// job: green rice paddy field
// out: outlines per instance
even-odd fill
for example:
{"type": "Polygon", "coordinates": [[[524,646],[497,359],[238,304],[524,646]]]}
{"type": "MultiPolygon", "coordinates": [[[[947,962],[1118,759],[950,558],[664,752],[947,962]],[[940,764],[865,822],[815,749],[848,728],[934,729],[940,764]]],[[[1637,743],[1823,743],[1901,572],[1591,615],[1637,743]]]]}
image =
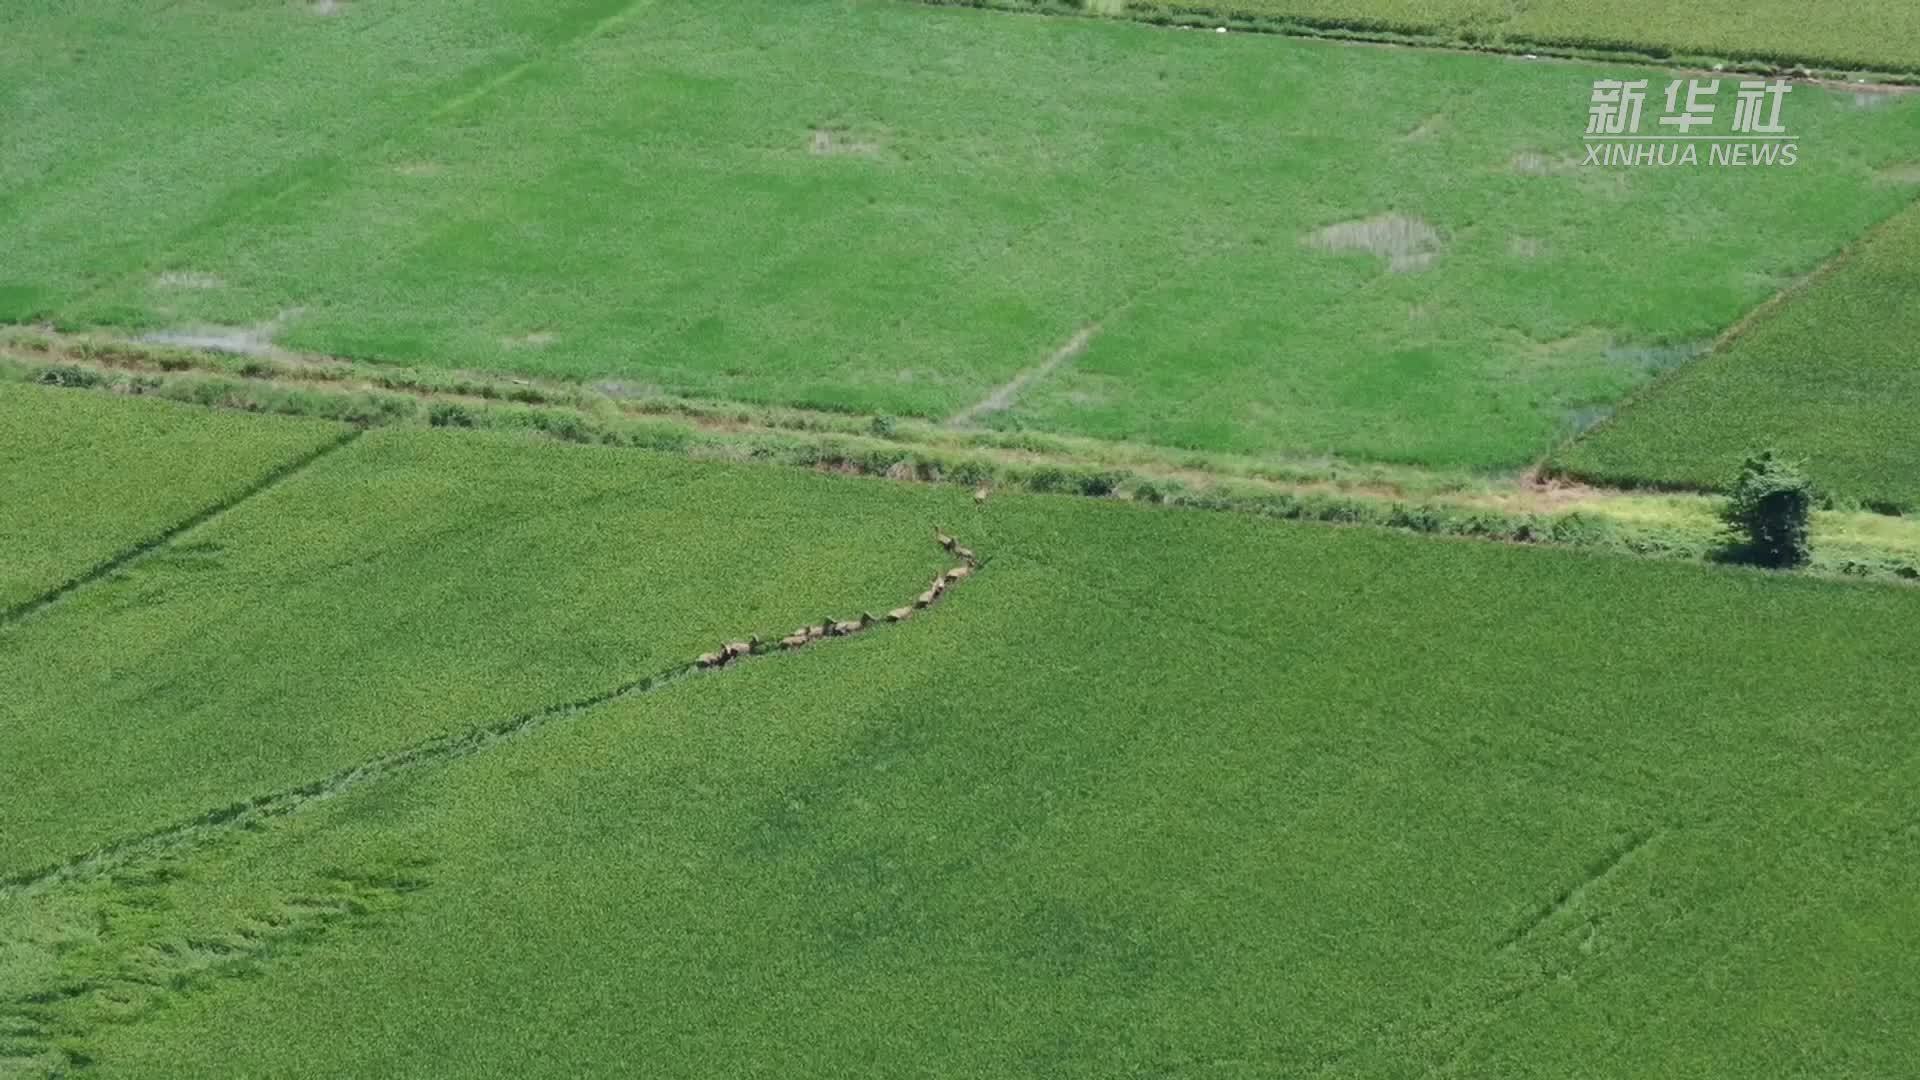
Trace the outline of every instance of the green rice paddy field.
{"type": "MultiPolygon", "coordinates": [[[[825,479],[659,462],[642,469],[631,455],[605,450],[571,458],[529,453],[522,439],[426,439],[376,430],[72,598],[7,628],[0,654],[0,727],[7,735],[9,782],[0,785],[0,875],[24,872],[120,837],[330,773],[426,739],[616,688],[678,665],[732,633],[788,631],[837,604],[885,610],[914,595],[943,564],[927,523],[892,529],[909,497],[883,485],[860,505],[836,510],[820,498],[825,479]]],[[[156,487],[167,470],[158,461],[129,473],[156,487]]],[[[165,403],[132,403],[198,420],[200,412],[165,403]]],[[[254,422],[263,439],[290,427],[254,422]]],[[[95,428],[93,438],[111,448],[121,441],[95,428]]]]}
{"type": "Polygon", "coordinates": [[[1826,491],[1910,514],[1920,507],[1920,426],[1913,421],[1920,399],[1920,207],[1916,205],[1879,230],[1820,278],[1762,317],[1717,354],[1671,373],[1602,427],[1556,454],[1556,466],[1588,479],[1626,485],[1657,484],[1713,489],[1724,483],[1750,448],[1770,445],[1803,459],[1826,491]]]}
{"type": "Polygon", "coordinates": [[[298,420],[280,425],[261,425],[228,415],[141,403],[132,405],[38,388],[10,387],[0,395],[0,476],[4,476],[4,514],[0,514],[0,609],[8,618],[82,579],[93,568],[159,539],[166,530],[206,508],[245,495],[252,486],[326,448],[345,433],[341,428],[298,420]]]}
{"type": "MultiPolygon", "coordinates": [[[[55,327],[0,392],[0,1079],[85,1077],[1592,1077],[1907,1077],[1920,1056],[1920,741],[1920,594],[1883,566],[1877,583],[1176,509],[1106,483],[1074,497],[766,465],[777,436],[846,435],[912,459],[926,432],[1097,469],[1138,451],[1206,506],[1211,476],[1331,501],[1352,461],[1445,497],[1554,512],[1556,491],[1509,479],[1530,464],[1613,486],[1717,487],[1747,449],[1778,445],[1845,506],[1918,509],[1920,95],[1798,85],[1786,107],[1802,146],[1795,168],[1606,170],[1579,164],[1591,81],[1666,69],[1162,29],[1120,19],[1038,18],[897,0],[24,0],[0,13],[0,321],[55,327]],[[722,643],[900,607],[952,562],[936,529],[979,550],[975,573],[905,620],[704,671],[692,659],[722,643]],[[310,367],[306,352],[448,373],[387,427],[365,367],[310,367]],[[671,409],[682,453],[594,445],[581,417],[642,427],[671,409]],[[179,353],[113,351],[116,336],[249,354],[200,371],[179,353]],[[593,413],[558,406],[525,376],[594,384],[593,413]],[[353,407],[366,425],[235,411],[353,407]],[[527,431],[459,429],[480,410],[512,410],[527,431]]],[[[1528,43],[1909,70],[1920,34],[1904,7],[1600,3],[1235,0],[1232,14],[1514,48],[1528,43]]],[[[1902,520],[1857,513],[1840,561],[1908,554],[1902,520]]],[[[1585,490],[1594,533],[1656,503],[1585,490]]],[[[1100,2],[1096,10],[1156,17],[1176,4],[1100,2]]]]}
{"type": "Polygon", "coordinates": [[[14,6],[0,45],[7,156],[0,162],[1,316],[250,348],[284,347],[419,365],[529,371],[719,398],[967,420],[1190,447],[1498,469],[1523,467],[1920,194],[1912,174],[1920,98],[1798,89],[1787,112],[1805,147],[1796,168],[1608,170],[1579,164],[1591,81],[1627,69],[1233,35],[1172,34],[1137,24],[839,0],[266,4],[108,2],[14,6]],[[1053,356],[1066,362],[1001,402],[994,390],[1053,356]],[[150,78],[100,80],[101,69],[149,72],[150,78]]]}
{"type": "MultiPolygon", "coordinates": [[[[9,782],[0,803],[0,1065],[22,1075],[181,1076],[945,1075],[1724,1076],[1895,1076],[1915,1056],[1920,1003],[1901,973],[1920,911],[1911,791],[1920,771],[1906,722],[1920,707],[1912,591],[1043,496],[1002,495],[977,508],[964,492],[458,433],[393,430],[365,435],[102,580],[0,630],[9,782]],[[639,678],[718,638],[880,604],[939,565],[930,524],[955,530],[987,558],[977,578],[911,621],[564,713],[463,755],[422,757],[356,778],[350,764],[639,678]],[[272,814],[208,813],[278,793],[272,814]],[[41,873],[92,847],[106,856],[41,873]]],[[[88,411],[99,441],[171,403],[88,411]]]]}

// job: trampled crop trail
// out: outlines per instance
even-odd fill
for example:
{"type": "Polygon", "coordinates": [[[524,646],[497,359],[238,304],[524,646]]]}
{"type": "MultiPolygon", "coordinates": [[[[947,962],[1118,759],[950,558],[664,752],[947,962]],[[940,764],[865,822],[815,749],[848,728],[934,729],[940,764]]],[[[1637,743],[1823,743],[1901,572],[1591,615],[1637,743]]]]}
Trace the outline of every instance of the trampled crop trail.
{"type": "Polygon", "coordinates": [[[43,918],[21,939],[3,941],[22,971],[38,963],[46,973],[0,1000],[0,1076],[68,1076],[93,1062],[87,1037],[102,1025],[133,1022],[168,1003],[168,999],[260,967],[324,934],[363,925],[403,903],[407,894],[432,884],[423,873],[432,860],[418,857],[354,870],[333,869],[219,928],[202,926],[189,935],[166,931],[178,869],[164,861],[107,879],[87,882],[41,906],[43,918]]]}
{"type": "Polygon", "coordinates": [[[507,720],[424,741],[336,772],[320,780],[230,804],[194,818],[111,843],[51,867],[0,879],[0,901],[70,882],[88,881],[145,859],[191,849],[230,829],[260,829],[274,820],[370,784],[475,754],[559,721],[569,719],[612,701],[653,692],[709,669],[724,668],[780,648],[790,650],[836,638],[855,636],[882,622],[902,622],[943,602],[945,594],[967,581],[987,563],[955,540],[935,531],[941,546],[960,557],[961,564],[938,575],[933,586],[880,619],[867,615],[855,620],[827,620],[823,626],[801,628],[807,640],[781,645],[762,645],[758,634],[722,647],[721,653],[709,654],[583,697],[517,715],[507,720]]]}
{"type": "Polygon", "coordinates": [[[353,429],[307,453],[270,471],[246,487],[112,556],[81,574],[0,613],[0,631],[56,603],[76,590],[105,578],[133,562],[294,476],[334,451],[344,448],[361,434],[361,429],[353,429]]]}

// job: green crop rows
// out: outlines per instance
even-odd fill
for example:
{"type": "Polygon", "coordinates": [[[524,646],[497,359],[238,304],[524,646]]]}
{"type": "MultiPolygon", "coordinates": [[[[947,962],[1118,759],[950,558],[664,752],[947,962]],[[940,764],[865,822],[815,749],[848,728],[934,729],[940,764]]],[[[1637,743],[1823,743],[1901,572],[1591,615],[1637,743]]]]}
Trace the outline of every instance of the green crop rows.
{"type": "Polygon", "coordinates": [[[1176,34],[1100,20],[1037,20],[903,3],[499,0],[479,7],[442,0],[317,16],[295,3],[226,8],[113,1],[29,9],[0,50],[0,95],[34,89],[44,103],[0,166],[0,229],[10,238],[0,315],[261,348],[266,344],[425,366],[528,371],[701,396],[945,419],[987,402],[996,389],[1079,340],[1086,349],[976,422],[1214,450],[1303,454],[1487,469],[1521,467],[1913,198],[1920,187],[1887,181],[1910,158],[1920,102],[1801,89],[1789,112],[1807,147],[1796,168],[1609,170],[1579,164],[1591,81],[1622,70],[1407,50],[1371,51],[1270,37],[1176,34]],[[100,85],[98,68],[153,71],[162,85],[100,85]],[[89,43],[85,65],[60,59],[74,41],[89,43]]]}
{"type": "MultiPolygon", "coordinates": [[[[918,548],[877,557],[939,515],[990,558],[959,598],[904,626],[702,677],[583,713],[467,758],[374,782],[251,828],[208,826],[194,845],[0,897],[0,983],[21,996],[79,986],[17,1011],[42,1034],[25,1051],[86,1055],[104,1076],[843,1076],[850,1061],[881,1075],[1415,1076],[1449,1064],[1462,1075],[1753,1076],[1790,1057],[1806,1075],[1896,1075],[1916,1053],[1920,996],[1895,971],[1920,914],[1908,717],[1920,709],[1913,592],[1023,495],[956,509],[940,490],[558,449],[519,452],[567,495],[645,532],[623,547],[566,512],[531,512],[478,542],[460,461],[495,453],[414,436],[360,462],[360,481],[401,473],[358,507],[387,506],[372,554],[328,539],[343,493],[316,467],[198,575],[254,597],[221,622],[260,625],[271,609],[314,633],[276,636],[274,657],[235,656],[229,637],[180,641],[162,670],[205,677],[146,688],[147,723],[176,729],[150,753],[201,760],[226,743],[277,745],[281,730],[323,730],[342,749],[492,713],[558,688],[559,675],[518,670],[509,696],[493,638],[550,641],[539,655],[557,669],[576,651],[609,658],[575,682],[605,679],[707,615],[670,606],[701,583],[714,621],[794,618],[770,598],[758,615],[695,564],[717,522],[800,505],[792,525],[836,546],[829,590],[918,568],[918,548]],[[445,701],[426,723],[350,688],[364,679],[417,708],[445,701]],[[270,581],[261,564],[319,538],[314,558],[270,581]],[[201,699],[251,704],[217,727],[201,699]],[[699,497],[659,508],[670,475],[699,497]],[[306,620],[348,619],[337,637],[306,620]]],[[[67,843],[118,821],[112,793],[59,778],[70,793],[33,833],[67,843]]],[[[803,548],[761,551],[772,530],[737,548],[732,587],[805,581],[803,548]]],[[[280,784],[299,770],[255,749],[223,779],[232,795],[280,784]]]]}
{"type": "Polygon", "coordinates": [[[1920,75],[1920,8],[1619,0],[484,0],[15,0],[0,18],[0,391],[0,1077],[514,1077],[1607,1078],[1908,1077],[1920,1055],[1919,665],[1920,487],[1920,94],[1800,82],[1786,105],[1800,156],[1793,168],[1595,168],[1580,163],[1593,80],[1685,77],[1678,65],[1812,65],[1920,75]],[[1716,497],[1589,486],[1712,489],[1763,444],[1802,460],[1824,495],[1799,572],[1721,566],[1716,497]],[[801,625],[859,619],[857,631],[772,643],[801,625]],[[976,7],[1076,10],[1129,18],[1026,18],[976,7]],[[1298,35],[1165,31],[1219,22],[1298,35]],[[959,559],[952,591],[912,599],[959,559]]]}

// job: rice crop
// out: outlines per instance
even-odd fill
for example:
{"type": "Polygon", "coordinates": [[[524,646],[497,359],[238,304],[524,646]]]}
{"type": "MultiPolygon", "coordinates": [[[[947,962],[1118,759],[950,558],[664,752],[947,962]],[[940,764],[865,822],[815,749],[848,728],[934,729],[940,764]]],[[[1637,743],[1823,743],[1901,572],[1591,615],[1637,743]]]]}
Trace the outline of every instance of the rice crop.
{"type": "MultiPolygon", "coordinates": [[[[127,402],[43,387],[0,383],[0,551],[0,619],[14,619],[47,597],[158,538],[182,522],[209,511],[338,440],[346,429],[318,422],[265,420],[160,402],[127,402]]],[[[76,370],[69,378],[89,377],[76,370]]]]}
{"type": "Polygon", "coordinates": [[[1909,157],[1920,99],[1797,88],[1786,110],[1804,150],[1792,169],[1585,167],[1582,141],[1593,80],[1664,72],[1237,35],[1178,34],[1111,20],[1010,18],[988,11],[832,0],[517,0],[228,6],[106,0],[14,11],[0,53],[0,97],[27,103],[0,169],[0,226],[11,242],[0,280],[0,319],[110,328],[149,341],[226,349],[269,371],[282,349],[441,369],[516,372],[658,392],[1239,453],[1273,452],[1478,470],[1522,468],[1647,380],[1913,198],[1883,174],[1909,157]],[[101,70],[149,71],[157,81],[102,85],[101,70]]]}
{"type": "Polygon", "coordinates": [[[1920,364],[1915,363],[1915,342],[1920,340],[1920,206],[1915,206],[1872,235],[1834,269],[1764,313],[1718,354],[1673,372],[1601,427],[1556,455],[1556,467],[1576,475],[1614,484],[1722,489],[1747,453],[1769,445],[1802,460],[1825,493],[1844,502],[1907,512],[1920,510],[1920,429],[1914,424],[1912,403],[1920,398],[1920,364]]]}
{"type": "MultiPolygon", "coordinates": [[[[1806,1075],[1897,1075],[1914,1056],[1916,994],[1898,972],[1917,910],[1908,718],[1916,712],[1914,594],[1703,567],[1411,538],[1040,496],[1001,496],[958,525],[988,564],[940,617],[662,687],[443,765],[398,774],[278,818],[0,897],[0,966],[42,1061],[82,1055],[102,1075],[363,1076],[844,1075],[850,1062],[885,1075],[1415,1076],[1434,1068],[1487,1077],[1562,1075],[1751,1077],[1791,1056],[1806,1075]]],[[[710,465],[688,477],[709,507],[742,514],[799,475],[734,488],[710,465]]],[[[897,488],[828,477],[843,515],[894,517],[897,488]]],[[[350,706],[304,694],[279,713],[350,730],[366,723],[350,706]]],[[[417,567],[437,583],[459,567],[417,567]]]]}

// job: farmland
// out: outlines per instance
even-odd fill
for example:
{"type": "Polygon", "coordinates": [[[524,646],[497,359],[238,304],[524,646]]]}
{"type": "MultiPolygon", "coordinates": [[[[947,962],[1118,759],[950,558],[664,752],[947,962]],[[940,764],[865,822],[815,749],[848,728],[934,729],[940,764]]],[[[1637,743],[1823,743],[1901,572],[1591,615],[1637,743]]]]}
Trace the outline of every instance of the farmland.
{"type": "MultiPolygon", "coordinates": [[[[1542,47],[1628,52],[1657,57],[1718,58],[1920,75],[1920,11],[1897,0],[1878,0],[1837,9],[1811,10],[1790,0],[1695,0],[1683,6],[1649,0],[1564,0],[1519,4],[1501,0],[1085,0],[1081,8],[1153,19],[1188,18],[1206,14],[1321,30],[1393,33],[1516,51],[1542,47]]],[[[1044,0],[1032,0],[1030,7],[1046,7],[1044,0]]]]}
{"type": "MultiPolygon", "coordinates": [[[[977,583],[926,618],[846,643],[761,661],[592,709],[481,753],[408,772],[82,878],[12,892],[2,906],[16,995],[69,981],[97,987],[26,1015],[113,1075],[562,1076],[644,1069],[651,1075],[839,1075],[850,1060],[889,1074],[1098,1076],[1198,1067],[1223,1075],[1411,1075],[1450,1063],[1465,1076],[1573,1074],[1604,1052],[1609,1076],[1749,1075],[1790,1054],[1812,1075],[1892,1075],[1912,1054],[1916,1000],[1901,979],[1853,991],[1834,980],[1880,969],[1914,921],[1915,849],[1903,795],[1920,776],[1902,720],[1920,706],[1912,679],[1855,677],[1914,667],[1914,592],[1777,580],[1746,572],[1430,541],[1054,498],[1009,496],[963,512],[964,532],[993,557],[977,583]],[[1776,648],[1780,625],[1800,627],[1798,649],[1776,648]],[[33,964],[58,947],[61,974],[33,964]]],[[[826,478],[814,504],[907,528],[954,509],[939,491],[826,478]]],[[[752,469],[737,495],[805,478],[752,469]]],[[[716,488],[705,513],[738,514],[744,503],[716,488]]],[[[332,666],[324,641],[284,663],[332,666]]],[[[275,682],[274,669],[232,666],[230,679],[275,682]]],[[[389,646],[432,670],[434,645],[389,646]]]]}
{"type": "Polygon", "coordinates": [[[1759,318],[1717,355],[1676,372],[1597,431],[1562,452],[1557,464],[1577,474],[1616,483],[1715,488],[1724,482],[1744,452],[1755,446],[1776,445],[1805,459],[1825,490],[1840,497],[1910,511],[1920,509],[1920,428],[1914,424],[1914,405],[1920,401],[1920,367],[1914,360],[1914,343],[1920,340],[1920,207],[1915,207],[1875,233],[1837,267],[1759,318]]]}
{"type": "MultiPolygon", "coordinates": [[[[617,688],[674,667],[728,634],[785,632],[842,604],[884,610],[911,596],[940,565],[924,518],[898,516],[904,494],[881,491],[850,512],[836,511],[813,483],[607,452],[532,452],[524,441],[376,431],[101,582],[9,629],[0,667],[10,782],[0,786],[0,875],[20,873],[140,830],[175,822],[444,735],[617,688]],[[714,502],[733,506],[727,538],[694,543],[684,522],[714,502]]],[[[97,412],[91,442],[110,444],[119,425],[97,412]]],[[[167,459],[127,474],[157,486],[167,459]]],[[[265,433],[303,430],[253,419],[265,433]]]]}
{"type": "Polygon", "coordinates": [[[0,315],[261,351],[275,347],[420,366],[522,371],[702,397],[945,419],[1233,452],[1320,455],[1476,469],[1521,468],[1920,193],[1884,179],[1911,157],[1920,100],[1796,91],[1791,116],[1808,149],[1795,169],[1606,171],[1577,163],[1590,82],[1617,69],[1404,50],[1374,51],[1249,35],[1201,38],[1094,20],[1035,20],[901,3],[539,3],[348,5],[323,18],[290,3],[226,8],[119,1],[21,14],[5,48],[54,61],[4,65],[0,90],[36,103],[45,122],[8,132],[19,149],[0,165],[0,225],[15,242],[0,288],[0,315]],[[164,70],[165,92],[96,86],[95,65],[164,70]],[[162,100],[137,128],[116,93],[162,100]],[[993,394],[1053,358],[1062,362],[999,403],[993,394]],[[159,57],[209,48],[205,63],[177,71],[159,57]],[[62,62],[58,43],[85,37],[88,62],[62,62]]]}
{"type": "Polygon", "coordinates": [[[1920,93],[1799,81],[1785,104],[1800,156],[1792,167],[1605,167],[1580,163],[1594,80],[1688,78],[1677,65],[1808,63],[1894,77],[1920,63],[1920,21],[1903,6],[1457,0],[991,0],[978,6],[890,0],[24,0],[0,12],[0,1079],[279,1077],[1629,1078],[1905,1078],[1920,1055],[1920,742],[1920,437],[1920,93]],[[1729,496],[1735,464],[1764,446],[1805,467],[1772,465],[1729,496]]]}

